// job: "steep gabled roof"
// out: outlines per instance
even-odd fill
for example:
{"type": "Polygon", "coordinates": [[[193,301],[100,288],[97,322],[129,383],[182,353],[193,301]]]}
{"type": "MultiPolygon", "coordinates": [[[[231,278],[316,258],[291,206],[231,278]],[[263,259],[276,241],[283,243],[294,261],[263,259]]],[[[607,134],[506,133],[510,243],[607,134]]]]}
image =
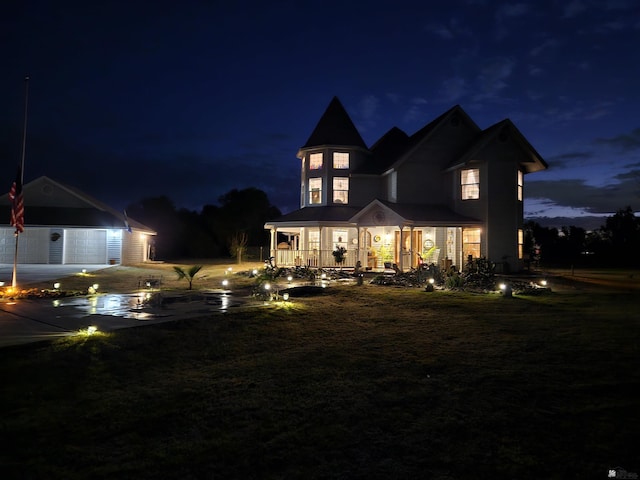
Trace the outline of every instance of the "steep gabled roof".
{"type": "MultiPolygon", "coordinates": [[[[56,226],[106,228],[125,228],[124,213],[116,210],[102,202],[73,187],[69,186],[45,176],[41,176],[23,186],[23,190],[25,210],[25,226],[56,226]]],[[[0,197],[0,216],[9,219],[10,205],[7,193],[0,197]]],[[[153,234],[157,233],[150,228],[128,217],[128,224],[134,229],[153,234]]]]}
{"type": "Polygon", "coordinates": [[[378,175],[383,173],[393,161],[401,155],[407,148],[409,144],[409,136],[403,131],[397,127],[393,127],[378,140],[371,148],[372,156],[357,169],[352,172],[354,174],[374,174],[378,175]]]}
{"type": "Polygon", "coordinates": [[[499,142],[511,137],[524,152],[524,158],[527,158],[521,164],[527,174],[547,169],[548,165],[535,149],[509,119],[505,119],[489,127],[481,132],[467,150],[447,168],[447,172],[461,167],[472,161],[477,154],[490,143],[495,141],[499,142]]]}
{"type": "Polygon", "coordinates": [[[468,124],[479,131],[481,130],[477,125],[462,108],[460,105],[455,105],[406,139],[402,147],[395,150],[389,149],[388,152],[380,153],[376,161],[377,173],[383,173],[387,170],[398,166],[421,144],[428,139],[440,126],[449,120],[453,125],[463,122],[468,124]]]}
{"type": "Polygon", "coordinates": [[[308,140],[300,149],[303,149],[325,145],[331,145],[367,148],[365,143],[359,133],[343,106],[337,97],[334,97],[316,126],[308,140]]]}

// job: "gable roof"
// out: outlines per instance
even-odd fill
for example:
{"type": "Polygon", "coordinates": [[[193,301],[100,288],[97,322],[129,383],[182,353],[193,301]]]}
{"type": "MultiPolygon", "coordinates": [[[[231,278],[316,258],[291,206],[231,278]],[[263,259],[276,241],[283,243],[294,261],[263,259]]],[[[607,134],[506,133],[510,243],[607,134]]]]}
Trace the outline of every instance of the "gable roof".
{"type": "Polygon", "coordinates": [[[447,172],[468,164],[480,151],[492,142],[496,141],[500,142],[504,141],[509,137],[513,138],[517,146],[523,150],[525,160],[521,161],[521,166],[525,169],[525,173],[531,173],[547,169],[548,165],[535,149],[513,123],[509,119],[505,119],[482,131],[476,138],[466,151],[447,168],[447,172]]]}
{"type": "Polygon", "coordinates": [[[353,222],[361,225],[369,223],[373,226],[387,225],[399,220],[405,225],[454,226],[476,226],[482,223],[480,220],[459,214],[454,211],[450,208],[444,205],[434,204],[422,204],[394,203],[378,199],[375,199],[364,207],[350,219],[353,222]],[[376,214],[383,211],[383,215],[376,214]]]}
{"type": "MultiPolygon", "coordinates": [[[[43,176],[23,185],[23,190],[25,210],[25,221],[27,227],[40,226],[52,226],[125,229],[124,212],[119,212],[106,204],[77,189],[54,180],[45,176],[43,176]]],[[[10,213],[10,204],[8,193],[0,196],[0,216],[9,219],[10,213]]],[[[150,234],[157,234],[154,230],[128,217],[128,223],[131,228],[150,234]]]]}
{"type": "Polygon", "coordinates": [[[366,145],[345,109],[337,97],[334,97],[328,106],[306,143],[300,148],[303,149],[325,145],[331,145],[357,147],[367,149],[366,145]]]}

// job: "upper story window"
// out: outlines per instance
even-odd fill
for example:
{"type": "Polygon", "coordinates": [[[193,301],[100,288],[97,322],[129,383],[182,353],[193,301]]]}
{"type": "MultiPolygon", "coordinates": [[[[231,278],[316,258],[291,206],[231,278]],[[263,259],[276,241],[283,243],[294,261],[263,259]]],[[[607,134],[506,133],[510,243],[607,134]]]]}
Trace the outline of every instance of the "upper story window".
{"type": "Polygon", "coordinates": [[[517,197],[518,201],[523,201],[523,193],[524,175],[523,173],[520,169],[517,173],[517,197]]]}
{"type": "Polygon", "coordinates": [[[323,153],[313,153],[309,155],[309,168],[310,170],[314,170],[321,169],[323,165],[323,153]]]}
{"type": "Polygon", "coordinates": [[[344,204],[348,203],[349,177],[333,177],[333,203],[344,204]]]}
{"type": "Polygon", "coordinates": [[[479,183],[479,169],[466,169],[461,171],[461,196],[462,200],[479,199],[480,184],[479,183]]]}
{"type": "Polygon", "coordinates": [[[309,178],[309,204],[322,204],[322,178],[309,178]]]}
{"type": "Polygon", "coordinates": [[[349,169],[349,153],[345,152],[333,152],[333,169],[349,169]]]}

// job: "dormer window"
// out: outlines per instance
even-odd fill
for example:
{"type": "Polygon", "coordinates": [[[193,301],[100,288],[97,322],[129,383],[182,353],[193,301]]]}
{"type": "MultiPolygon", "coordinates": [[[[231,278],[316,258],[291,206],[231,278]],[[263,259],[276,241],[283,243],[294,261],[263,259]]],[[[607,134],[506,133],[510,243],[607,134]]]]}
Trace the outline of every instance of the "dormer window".
{"type": "Polygon", "coordinates": [[[310,204],[322,204],[322,178],[309,178],[309,200],[310,204]]]}
{"type": "Polygon", "coordinates": [[[323,164],[323,154],[321,153],[313,153],[309,155],[309,169],[312,170],[317,170],[322,168],[323,164]]]}
{"type": "Polygon", "coordinates": [[[479,169],[466,169],[461,171],[461,196],[462,200],[468,200],[479,199],[480,182],[479,181],[479,169]]]}
{"type": "Polygon", "coordinates": [[[349,152],[333,152],[333,169],[349,169],[349,152]]]}
{"type": "Polygon", "coordinates": [[[340,204],[348,204],[349,177],[333,177],[333,203],[340,204]]]}

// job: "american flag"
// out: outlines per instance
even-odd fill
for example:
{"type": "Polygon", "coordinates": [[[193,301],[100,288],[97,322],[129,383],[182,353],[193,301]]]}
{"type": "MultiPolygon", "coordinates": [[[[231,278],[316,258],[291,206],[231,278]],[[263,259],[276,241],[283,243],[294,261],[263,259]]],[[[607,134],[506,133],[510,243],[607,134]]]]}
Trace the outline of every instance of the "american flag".
{"type": "Polygon", "coordinates": [[[22,188],[22,178],[21,169],[19,166],[16,178],[11,187],[9,194],[9,198],[11,202],[11,218],[10,225],[16,227],[16,234],[24,232],[24,202],[22,188]]]}

